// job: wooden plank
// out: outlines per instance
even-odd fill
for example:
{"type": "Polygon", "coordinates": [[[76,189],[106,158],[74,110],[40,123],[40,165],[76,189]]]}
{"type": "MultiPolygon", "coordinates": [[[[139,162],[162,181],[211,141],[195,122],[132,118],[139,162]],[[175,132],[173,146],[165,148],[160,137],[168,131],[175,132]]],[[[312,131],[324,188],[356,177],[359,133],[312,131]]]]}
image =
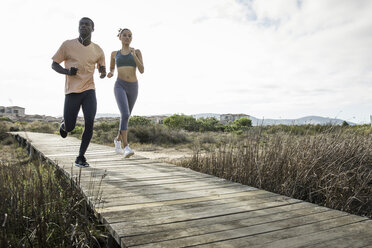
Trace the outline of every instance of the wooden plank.
{"type": "MultiPolygon", "coordinates": [[[[144,245],[141,247],[171,247],[190,246],[203,244],[216,241],[230,239],[247,236],[248,235],[258,235],[256,234],[271,232],[279,230],[297,227],[302,225],[306,223],[318,223],[323,220],[327,220],[336,218],[341,216],[345,216],[347,214],[339,212],[327,211],[328,212],[323,212],[312,215],[299,217],[299,218],[288,219],[285,221],[272,222],[254,225],[246,227],[236,228],[231,229],[226,231],[222,231],[198,235],[197,234],[192,236],[176,239],[163,241],[144,245]]],[[[123,240],[125,243],[125,237],[123,240]]]]}
{"type": "Polygon", "coordinates": [[[314,217],[330,210],[326,209],[314,208],[306,208],[292,211],[278,215],[278,214],[262,216],[254,218],[247,218],[219,223],[216,223],[205,226],[191,227],[171,230],[160,232],[146,234],[142,234],[140,237],[136,236],[128,236],[124,235],[123,237],[127,246],[141,245],[146,244],[150,244],[159,242],[164,241],[177,239],[197,235],[201,235],[205,234],[238,229],[244,227],[259,225],[281,221],[288,221],[292,219],[305,217],[306,216],[310,217],[314,217]]]}
{"type": "MultiPolygon", "coordinates": [[[[219,191],[212,190],[200,191],[186,192],[182,193],[178,192],[174,192],[166,194],[142,195],[138,195],[128,196],[124,198],[119,199],[115,199],[111,202],[109,198],[104,198],[105,202],[106,202],[103,206],[102,211],[108,211],[105,209],[113,209],[127,206],[128,205],[153,203],[157,202],[161,202],[183,200],[205,197],[210,196],[221,197],[225,195],[233,194],[237,194],[247,192],[247,190],[241,189],[242,190],[233,189],[225,188],[227,189],[220,188],[219,191]]],[[[87,190],[83,191],[86,192],[87,190]]]]}
{"type": "MultiPolygon", "coordinates": [[[[258,194],[253,196],[234,197],[226,198],[218,200],[209,200],[193,202],[185,202],[185,203],[146,208],[135,209],[123,211],[113,212],[104,213],[105,220],[111,223],[126,222],[130,222],[133,220],[141,221],[140,220],[153,218],[157,215],[161,217],[163,216],[176,215],[172,212],[182,211],[186,213],[196,212],[212,206],[216,208],[223,208],[227,204],[241,202],[252,205],[257,204],[261,204],[267,202],[276,201],[272,198],[277,196],[268,195],[267,193],[263,192],[262,194],[258,194]]],[[[279,205],[288,205],[278,201],[275,207],[279,205]]],[[[264,204],[259,207],[264,208],[264,204]]]]}
{"type": "MultiPolygon", "coordinates": [[[[231,201],[222,202],[219,204],[211,204],[185,209],[177,209],[171,210],[166,213],[162,210],[160,213],[152,212],[144,217],[138,217],[144,210],[139,210],[135,216],[126,214],[122,211],[120,214],[114,215],[108,215],[103,214],[106,220],[110,221],[110,223],[120,222],[121,226],[129,225],[125,222],[130,222],[136,226],[155,225],[180,221],[204,218],[209,218],[214,216],[218,216],[243,212],[266,208],[275,207],[279,205],[288,205],[298,203],[298,200],[278,201],[273,200],[273,197],[264,198],[244,201],[231,201]]],[[[103,208],[106,208],[105,204],[103,208]]]]}
{"type": "Polygon", "coordinates": [[[208,195],[210,196],[195,197],[184,199],[177,199],[165,201],[152,202],[136,203],[126,205],[122,206],[117,206],[100,209],[97,210],[98,212],[102,214],[102,213],[122,211],[134,209],[151,207],[160,206],[171,205],[185,203],[196,202],[210,200],[217,200],[225,198],[229,198],[235,196],[242,196],[250,194],[253,191],[247,191],[243,192],[240,192],[232,194],[208,195]]]}
{"type": "MultiPolygon", "coordinates": [[[[251,218],[255,218],[260,216],[264,216],[284,213],[298,209],[313,208],[307,203],[300,202],[293,204],[282,204],[272,205],[265,208],[264,206],[256,206],[256,210],[252,205],[252,209],[247,211],[238,211],[234,213],[227,214],[221,215],[216,215],[208,218],[204,218],[192,219],[185,221],[180,221],[167,223],[163,223],[160,225],[144,225],[137,221],[138,224],[128,224],[124,222],[130,222],[130,219],[123,218],[123,222],[116,223],[114,218],[106,218],[105,220],[110,222],[112,227],[115,225],[121,225],[125,227],[116,229],[121,236],[136,236],[144,234],[154,233],[188,228],[192,227],[207,226],[218,223],[222,223],[230,221],[251,218]]],[[[135,211],[131,213],[127,211],[129,216],[137,216],[141,213],[141,211],[137,211],[137,215],[135,211]]],[[[148,214],[145,211],[144,214],[148,214]]],[[[142,220],[139,217],[138,220],[142,220]]]]}
{"type": "Polygon", "coordinates": [[[365,234],[367,235],[359,234],[354,234],[342,236],[342,240],[338,237],[332,240],[319,242],[315,240],[309,245],[304,246],[306,247],[329,248],[356,248],[365,247],[369,245],[371,245],[372,247],[372,237],[370,233],[365,234]]]}
{"type": "MultiPolygon", "coordinates": [[[[305,223],[304,225],[290,228],[286,228],[281,230],[276,230],[272,232],[266,232],[260,233],[253,235],[248,235],[235,239],[227,239],[221,242],[212,241],[208,244],[199,246],[204,248],[225,247],[246,247],[248,246],[253,248],[266,247],[280,247],[275,245],[281,245],[284,247],[289,247],[293,240],[302,239],[305,235],[315,234],[311,243],[310,241],[310,247],[317,238],[317,234],[323,231],[332,230],[337,229],[335,228],[355,223],[360,223],[361,219],[355,216],[344,213],[344,216],[337,218],[330,219],[325,221],[320,221],[313,223],[305,223]]],[[[343,212],[331,210],[332,213],[343,213],[343,212]]],[[[296,246],[296,245],[292,247],[302,247],[302,245],[296,246]]]]}
{"type": "MultiPolygon", "coordinates": [[[[317,243],[335,239],[339,239],[339,243],[342,243],[343,238],[348,236],[352,233],[354,233],[360,237],[365,236],[371,236],[369,231],[372,229],[372,221],[364,218],[360,217],[358,222],[351,223],[324,231],[312,233],[308,235],[303,235],[300,239],[296,238],[292,238],[284,239],[274,242],[267,244],[267,247],[271,247],[280,248],[284,247],[288,248],[293,247],[306,246],[304,245],[311,246],[315,239],[317,243]]],[[[357,217],[348,215],[355,221],[357,221],[357,217]]]]}
{"type": "MultiPolygon", "coordinates": [[[[200,208],[200,211],[196,211],[199,209],[192,209],[188,212],[184,211],[181,215],[177,212],[171,212],[166,215],[158,216],[154,215],[154,219],[151,214],[145,219],[131,220],[131,219],[116,223],[117,218],[104,218],[109,222],[118,229],[119,230],[124,230],[129,227],[133,229],[138,228],[142,229],[146,226],[150,226],[167,224],[179,222],[185,222],[189,223],[191,220],[195,220],[218,217],[223,216],[246,212],[267,209],[275,207],[285,206],[300,203],[294,199],[289,202],[281,202],[258,200],[257,203],[246,204],[238,203],[226,203],[224,208],[217,208],[212,205],[210,206],[204,207],[204,209],[200,208]]],[[[126,233],[124,232],[121,234],[126,235],[126,233]]]]}

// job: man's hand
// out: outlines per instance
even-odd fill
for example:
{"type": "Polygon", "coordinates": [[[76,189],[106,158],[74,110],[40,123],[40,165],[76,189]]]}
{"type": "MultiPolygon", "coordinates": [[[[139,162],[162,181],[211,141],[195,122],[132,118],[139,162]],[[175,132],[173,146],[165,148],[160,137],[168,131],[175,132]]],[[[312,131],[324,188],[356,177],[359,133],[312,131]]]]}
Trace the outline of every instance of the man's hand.
{"type": "Polygon", "coordinates": [[[114,74],[111,72],[110,71],[107,75],[108,78],[111,78],[114,74]]]}
{"type": "Polygon", "coordinates": [[[73,76],[77,74],[78,68],[74,67],[72,67],[68,70],[67,75],[72,76],[73,76]]]}
{"type": "Polygon", "coordinates": [[[100,78],[102,79],[105,78],[106,74],[106,70],[105,66],[99,66],[99,70],[98,68],[100,74],[100,78]]]}

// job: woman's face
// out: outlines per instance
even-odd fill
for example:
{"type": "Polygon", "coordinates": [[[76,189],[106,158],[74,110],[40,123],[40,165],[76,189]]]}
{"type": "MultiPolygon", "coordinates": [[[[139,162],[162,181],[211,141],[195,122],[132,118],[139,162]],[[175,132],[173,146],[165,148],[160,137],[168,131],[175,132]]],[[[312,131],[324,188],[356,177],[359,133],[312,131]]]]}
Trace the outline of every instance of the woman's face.
{"type": "Polygon", "coordinates": [[[127,30],[124,30],[120,35],[119,39],[121,40],[123,44],[127,44],[129,45],[131,43],[132,39],[132,35],[131,31],[127,30]]]}

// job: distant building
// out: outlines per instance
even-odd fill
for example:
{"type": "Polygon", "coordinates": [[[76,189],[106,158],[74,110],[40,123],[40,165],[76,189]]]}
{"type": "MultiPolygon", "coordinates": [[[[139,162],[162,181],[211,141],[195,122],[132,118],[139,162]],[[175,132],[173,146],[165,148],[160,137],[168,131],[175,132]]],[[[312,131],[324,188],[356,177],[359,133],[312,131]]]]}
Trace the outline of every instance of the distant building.
{"type": "Polygon", "coordinates": [[[10,106],[8,107],[0,106],[0,116],[11,117],[24,117],[25,115],[25,108],[20,107],[16,106],[10,106]]]}
{"type": "Polygon", "coordinates": [[[162,116],[158,115],[160,116],[150,116],[148,117],[153,123],[158,124],[163,124],[163,120],[169,116],[162,116]]]}
{"type": "Polygon", "coordinates": [[[239,119],[245,117],[249,118],[249,115],[243,114],[223,114],[221,115],[220,116],[220,121],[221,123],[226,125],[227,124],[233,122],[237,119],[239,119]]]}

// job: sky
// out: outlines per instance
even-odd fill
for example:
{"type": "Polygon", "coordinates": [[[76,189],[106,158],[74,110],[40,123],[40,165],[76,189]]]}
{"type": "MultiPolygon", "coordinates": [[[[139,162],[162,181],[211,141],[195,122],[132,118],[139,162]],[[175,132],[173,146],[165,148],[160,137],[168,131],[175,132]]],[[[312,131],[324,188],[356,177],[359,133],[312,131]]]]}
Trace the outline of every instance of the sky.
{"type": "MultiPolygon", "coordinates": [[[[1,53],[0,106],[20,106],[26,108],[26,114],[63,115],[65,77],[51,69],[52,57],[64,40],[78,38],[78,24],[81,17],[90,17],[96,25],[91,39],[105,51],[107,66],[111,52],[122,47],[116,35],[119,28],[130,28],[133,34],[132,47],[142,51],[145,70],[144,74],[137,73],[139,84],[139,93],[132,115],[190,114],[207,113],[243,113],[259,118],[293,119],[311,115],[342,119],[356,123],[368,123],[372,112],[372,17],[372,1],[365,0],[156,0],[59,1],[55,0],[2,0],[0,4],[1,53]]],[[[95,81],[99,113],[119,113],[113,92],[115,77],[100,79],[96,70],[95,81]]]]}

